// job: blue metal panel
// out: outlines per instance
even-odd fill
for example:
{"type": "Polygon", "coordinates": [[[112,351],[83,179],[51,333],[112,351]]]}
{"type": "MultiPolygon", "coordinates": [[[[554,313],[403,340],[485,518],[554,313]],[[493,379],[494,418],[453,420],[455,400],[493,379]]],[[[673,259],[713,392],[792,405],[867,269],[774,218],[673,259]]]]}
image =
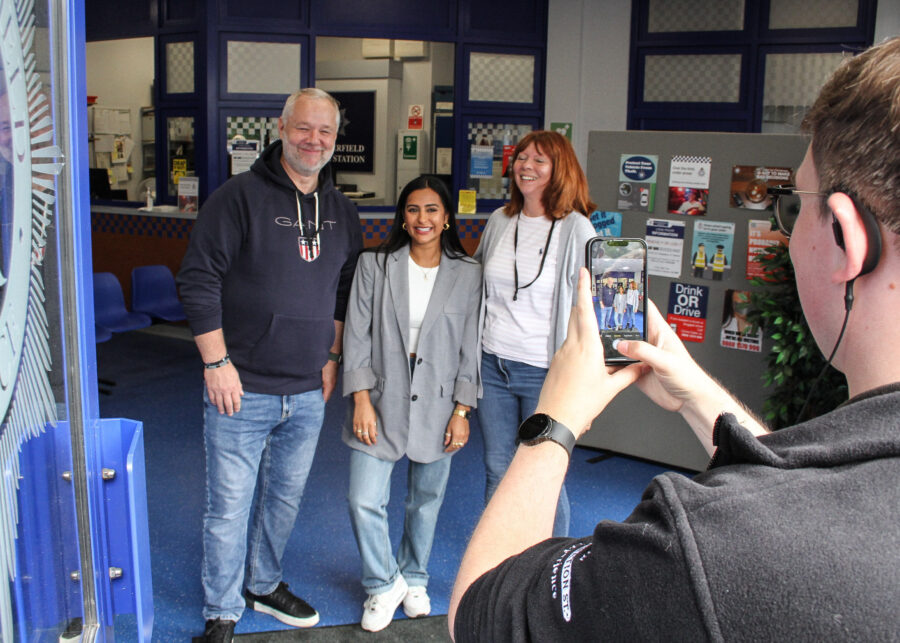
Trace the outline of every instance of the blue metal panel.
{"type": "Polygon", "coordinates": [[[368,0],[314,0],[311,5],[311,24],[315,32],[322,35],[348,35],[384,38],[410,38],[429,40],[448,40],[453,38],[456,30],[457,3],[453,0],[434,0],[424,3],[420,0],[382,0],[375,2],[368,0]]]}
{"type": "Polygon", "coordinates": [[[546,42],[548,4],[546,0],[493,0],[489,2],[464,2],[461,6],[461,36],[467,40],[476,40],[494,44],[506,42],[512,44],[527,42],[546,42]]]}
{"type": "Polygon", "coordinates": [[[150,553],[142,427],[140,422],[123,419],[102,419],[101,424],[103,468],[115,471],[115,478],[103,482],[110,568],[121,569],[121,577],[110,580],[114,614],[136,614],[138,626],[138,640],[149,641],[152,633],[153,618],[152,583],[150,569],[150,553]]]}
{"type": "Polygon", "coordinates": [[[103,40],[120,38],[154,36],[157,31],[157,23],[156,2],[149,2],[145,0],[85,0],[81,3],[86,15],[87,33],[89,40],[103,40]]]}
{"type": "Polygon", "coordinates": [[[247,30],[249,24],[260,23],[271,23],[276,20],[283,25],[284,29],[292,33],[309,25],[309,2],[305,0],[296,0],[292,2],[284,2],[284,0],[222,0],[217,3],[219,20],[221,25],[235,25],[247,30]]]}

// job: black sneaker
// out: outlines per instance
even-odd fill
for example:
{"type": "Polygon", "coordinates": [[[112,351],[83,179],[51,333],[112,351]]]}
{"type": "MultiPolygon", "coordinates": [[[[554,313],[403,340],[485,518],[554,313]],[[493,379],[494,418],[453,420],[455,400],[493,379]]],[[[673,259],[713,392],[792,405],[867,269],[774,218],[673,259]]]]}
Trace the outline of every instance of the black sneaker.
{"type": "Polygon", "coordinates": [[[217,619],[207,621],[202,641],[205,643],[232,643],[233,639],[236,622],[231,620],[217,619]]]}
{"type": "Polygon", "coordinates": [[[280,582],[276,589],[266,596],[258,596],[246,589],[244,593],[247,606],[255,611],[271,615],[283,623],[295,627],[311,627],[317,624],[319,620],[319,615],[316,610],[303,600],[290,592],[286,583],[280,582]]]}

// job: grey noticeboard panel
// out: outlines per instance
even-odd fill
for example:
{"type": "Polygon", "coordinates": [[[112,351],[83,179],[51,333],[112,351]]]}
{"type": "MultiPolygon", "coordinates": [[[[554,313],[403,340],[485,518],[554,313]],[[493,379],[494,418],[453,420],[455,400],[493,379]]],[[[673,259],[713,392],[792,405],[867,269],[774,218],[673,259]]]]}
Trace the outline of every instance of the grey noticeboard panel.
{"type": "MultiPolygon", "coordinates": [[[[653,212],[626,211],[622,213],[622,236],[645,238],[647,219],[682,220],[686,226],[680,279],[649,275],[649,295],[665,318],[671,281],[710,287],[704,342],[684,342],[696,361],[755,413],[759,414],[768,393],[761,382],[770,343],[764,336],[761,353],[724,348],[719,345],[724,293],[727,289],[754,290],[746,276],[748,221],[769,218],[769,211],[733,208],[729,205],[732,168],[737,165],[798,168],[805,152],[806,140],[798,135],[789,135],[635,131],[613,132],[597,131],[589,133],[589,151],[586,171],[592,197],[601,211],[616,211],[621,154],[658,156],[658,165],[655,206],[653,212]],[[702,156],[711,158],[709,192],[706,216],[700,217],[667,213],[670,162],[673,156],[702,156]],[[692,277],[689,266],[696,219],[735,222],[735,231],[730,274],[720,281],[692,277]]],[[[689,469],[703,470],[708,462],[708,456],[688,425],[675,413],[663,411],[633,386],[617,397],[600,416],[578,444],[617,452],[689,469]]]]}

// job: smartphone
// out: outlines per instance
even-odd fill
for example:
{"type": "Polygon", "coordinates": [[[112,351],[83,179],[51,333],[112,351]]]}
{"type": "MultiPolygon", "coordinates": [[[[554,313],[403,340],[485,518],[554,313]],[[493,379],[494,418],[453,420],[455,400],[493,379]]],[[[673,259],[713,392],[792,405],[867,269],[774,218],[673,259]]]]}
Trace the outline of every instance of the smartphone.
{"type": "Polygon", "coordinates": [[[617,339],[646,340],[645,302],[647,294],[647,246],[641,238],[614,238],[598,236],[589,240],[586,245],[586,265],[590,273],[593,305],[603,343],[606,364],[613,365],[634,362],[616,350],[617,339]]]}

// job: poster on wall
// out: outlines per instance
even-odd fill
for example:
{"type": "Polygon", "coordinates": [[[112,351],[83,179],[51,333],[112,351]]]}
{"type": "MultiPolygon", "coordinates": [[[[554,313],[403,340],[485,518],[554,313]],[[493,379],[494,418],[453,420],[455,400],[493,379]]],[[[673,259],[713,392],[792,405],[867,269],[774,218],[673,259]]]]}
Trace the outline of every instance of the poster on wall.
{"type": "Polygon", "coordinates": [[[792,183],[792,172],[791,168],[742,165],[732,167],[732,174],[730,194],[730,207],[737,208],[760,210],[771,209],[772,201],[767,192],[768,187],[792,183]]]}
{"type": "Polygon", "coordinates": [[[705,338],[706,323],[709,294],[709,287],[676,282],[670,283],[670,289],[666,320],[682,341],[703,342],[705,338]]]}
{"type": "Polygon", "coordinates": [[[667,211],[674,214],[682,214],[690,216],[700,216],[706,214],[708,201],[711,164],[711,158],[703,156],[688,156],[681,155],[672,157],[670,169],[668,201],[667,211]]]}
{"type": "Polygon", "coordinates": [[[622,210],[630,210],[644,212],[652,212],[654,208],[657,178],[658,160],[658,155],[644,155],[622,154],[620,160],[618,183],[617,207],[622,210]]]}
{"type": "Polygon", "coordinates": [[[646,234],[645,238],[648,249],[648,274],[652,275],[676,278],[680,277],[685,234],[685,222],[655,219],[648,219],[646,225],[646,234]]]}
{"type": "Polygon", "coordinates": [[[618,237],[622,236],[622,213],[618,212],[604,211],[597,210],[590,214],[590,220],[597,234],[607,237],[618,237]]]}
{"type": "Polygon", "coordinates": [[[746,291],[728,289],[724,293],[722,326],[720,336],[720,345],[725,348],[755,352],[761,352],[762,336],[762,330],[758,328],[755,333],[751,332],[752,324],[746,319],[750,306],[750,293],[746,291]]]}
{"type": "Polygon", "coordinates": [[[732,255],[735,225],[733,222],[720,222],[700,220],[695,221],[691,259],[690,264],[692,277],[709,279],[720,281],[730,274],[732,266],[732,255]]]}
{"type": "Polygon", "coordinates": [[[340,103],[341,123],[336,142],[332,163],[333,169],[337,172],[374,173],[375,108],[376,91],[360,91],[358,92],[331,92],[332,96],[340,103]]]}
{"type": "Polygon", "coordinates": [[[470,151],[470,163],[469,174],[470,178],[490,178],[494,176],[493,147],[489,145],[472,145],[470,151]]]}
{"type": "Polygon", "coordinates": [[[788,245],[788,239],[778,230],[772,230],[772,222],[768,220],[749,220],[748,243],[747,253],[746,272],[747,279],[752,279],[756,276],[767,280],[768,276],[762,265],[754,260],[758,254],[779,243],[788,245]]]}

